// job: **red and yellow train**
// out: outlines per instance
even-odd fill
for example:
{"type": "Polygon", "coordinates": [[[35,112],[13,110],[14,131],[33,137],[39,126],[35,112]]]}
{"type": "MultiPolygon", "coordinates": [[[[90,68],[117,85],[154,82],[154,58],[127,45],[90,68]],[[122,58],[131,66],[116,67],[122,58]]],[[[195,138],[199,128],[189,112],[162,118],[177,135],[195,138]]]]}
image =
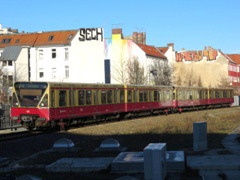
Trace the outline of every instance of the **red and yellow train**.
{"type": "Polygon", "coordinates": [[[83,123],[89,120],[103,120],[116,119],[130,117],[136,117],[142,115],[149,114],[168,113],[169,111],[176,112],[181,112],[185,109],[198,109],[229,106],[233,103],[233,90],[229,88],[177,87],[169,86],[126,85],[70,83],[44,82],[15,82],[13,89],[13,100],[11,110],[11,119],[15,122],[20,123],[25,127],[29,129],[47,127],[54,127],[60,125],[62,128],[73,123],[83,123]]]}

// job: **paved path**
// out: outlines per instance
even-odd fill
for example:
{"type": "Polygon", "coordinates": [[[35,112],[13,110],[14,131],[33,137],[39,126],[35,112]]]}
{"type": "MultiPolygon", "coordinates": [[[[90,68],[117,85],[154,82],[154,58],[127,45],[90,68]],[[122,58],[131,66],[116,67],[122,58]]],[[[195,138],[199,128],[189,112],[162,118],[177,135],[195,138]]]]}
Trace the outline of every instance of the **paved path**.
{"type": "Polygon", "coordinates": [[[240,155],[240,144],[238,140],[240,137],[240,127],[237,128],[231,133],[225,137],[222,141],[223,146],[230,152],[234,154],[240,155]]]}

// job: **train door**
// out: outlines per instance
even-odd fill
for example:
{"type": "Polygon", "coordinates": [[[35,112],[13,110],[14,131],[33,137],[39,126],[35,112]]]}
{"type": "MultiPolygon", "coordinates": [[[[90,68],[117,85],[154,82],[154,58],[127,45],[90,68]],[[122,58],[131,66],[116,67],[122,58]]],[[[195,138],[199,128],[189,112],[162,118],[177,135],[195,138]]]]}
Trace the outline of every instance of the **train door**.
{"type": "Polygon", "coordinates": [[[52,120],[56,118],[56,104],[57,106],[56,101],[56,93],[54,89],[51,89],[50,92],[50,106],[49,119],[52,120]]]}

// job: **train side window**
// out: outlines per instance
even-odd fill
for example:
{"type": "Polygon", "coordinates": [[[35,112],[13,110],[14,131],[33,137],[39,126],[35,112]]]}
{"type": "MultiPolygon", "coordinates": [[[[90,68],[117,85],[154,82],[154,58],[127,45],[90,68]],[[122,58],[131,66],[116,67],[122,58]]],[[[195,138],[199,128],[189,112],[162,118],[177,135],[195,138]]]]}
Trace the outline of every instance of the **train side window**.
{"type": "Polygon", "coordinates": [[[93,91],[93,95],[94,99],[93,102],[94,100],[94,105],[98,105],[99,99],[98,100],[99,95],[98,97],[98,91],[93,91]]]}
{"type": "Polygon", "coordinates": [[[153,100],[154,102],[158,101],[158,91],[155,90],[153,93],[153,100]]]}
{"type": "Polygon", "coordinates": [[[193,100],[193,97],[190,93],[189,96],[189,100],[193,100]]]}
{"type": "Polygon", "coordinates": [[[118,90],[116,88],[114,91],[114,101],[115,103],[119,103],[118,98],[118,90]]]}
{"type": "Polygon", "coordinates": [[[70,90],[69,89],[68,94],[69,99],[68,100],[69,106],[72,106],[72,91],[70,90]]]}
{"type": "Polygon", "coordinates": [[[168,89],[166,92],[166,100],[170,100],[170,91],[168,89]]]}
{"type": "Polygon", "coordinates": [[[144,93],[144,102],[147,102],[149,98],[149,94],[147,90],[145,90],[144,93]]]}
{"type": "Polygon", "coordinates": [[[133,90],[133,97],[132,95],[133,99],[133,102],[136,102],[136,92],[137,91],[133,90]]]}
{"type": "Polygon", "coordinates": [[[84,105],[85,103],[85,90],[79,90],[78,93],[78,104],[80,105],[84,105]]]}
{"type": "Polygon", "coordinates": [[[67,98],[67,95],[66,90],[60,90],[59,93],[59,106],[61,107],[62,106],[66,106],[67,104],[66,105],[67,100],[66,102],[67,98]]]}
{"type": "Polygon", "coordinates": [[[138,102],[139,100],[138,99],[139,95],[139,91],[138,90],[134,90],[134,102],[138,102]]]}
{"type": "Polygon", "coordinates": [[[108,90],[107,93],[107,98],[108,102],[106,103],[110,104],[114,101],[112,101],[113,99],[112,94],[112,90],[108,90]]]}
{"type": "Polygon", "coordinates": [[[105,96],[107,96],[106,91],[107,90],[101,90],[101,104],[106,104],[107,97],[105,96]]]}
{"type": "Polygon", "coordinates": [[[124,103],[124,90],[120,90],[120,103],[124,103]]]}
{"type": "Polygon", "coordinates": [[[154,102],[153,92],[155,92],[153,90],[149,90],[149,100],[150,102],[154,102]]]}
{"type": "Polygon", "coordinates": [[[162,92],[160,91],[157,93],[159,94],[158,97],[158,101],[161,101],[162,97],[162,92]]]}
{"type": "Polygon", "coordinates": [[[206,91],[205,93],[205,90],[201,90],[199,96],[200,99],[205,99],[206,96],[205,95],[206,91]]]}
{"type": "Polygon", "coordinates": [[[178,96],[178,100],[182,100],[182,94],[180,90],[178,91],[177,92],[178,96]]]}
{"type": "Polygon", "coordinates": [[[143,102],[144,98],[144,91],[140,90],[139,93],[139,102],[143,102]]]}
{"type": "Polygon", "coordinates": [[[55,95],[54,90],[51,90],[51,107],[55,107],[55,95]]]}
{"type": "Polygon", "coordinates": [[[42,100],[40,104],[41,107],[48,107],[48,94],[46,94],[42,100]]]}
{"type": "Polygon", "coordinates": [[[128,102],[132,102],[132,91],[130,90],[128,90],[127,94],[128,92],[128,102]]]}
{"type": "Polygon", "coordinates": [[[225,89],[223,92],[223,97],[226,98],[227,98],[227,91],[225,89]]]}
{"type": "Polygon", "coordinates": [[[86,103],[87,105],[91,105],[92,103],[92,94],[91,90],[87,90],[86,93],[86,103]]]}

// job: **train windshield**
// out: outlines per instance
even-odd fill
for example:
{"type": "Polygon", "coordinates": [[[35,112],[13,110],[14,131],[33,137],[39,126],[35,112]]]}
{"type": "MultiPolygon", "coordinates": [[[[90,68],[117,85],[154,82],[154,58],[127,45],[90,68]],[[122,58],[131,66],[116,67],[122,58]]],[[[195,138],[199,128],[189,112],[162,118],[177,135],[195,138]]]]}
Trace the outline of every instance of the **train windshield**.
{"type": "Polygon", "coordinates": [[[16,82],[14,85],[15,91],[19,101],[20,105],[21,106],[32,107],[36,107],[40,101],[47,87],[47,83],[39,82],[16,82]]]}

